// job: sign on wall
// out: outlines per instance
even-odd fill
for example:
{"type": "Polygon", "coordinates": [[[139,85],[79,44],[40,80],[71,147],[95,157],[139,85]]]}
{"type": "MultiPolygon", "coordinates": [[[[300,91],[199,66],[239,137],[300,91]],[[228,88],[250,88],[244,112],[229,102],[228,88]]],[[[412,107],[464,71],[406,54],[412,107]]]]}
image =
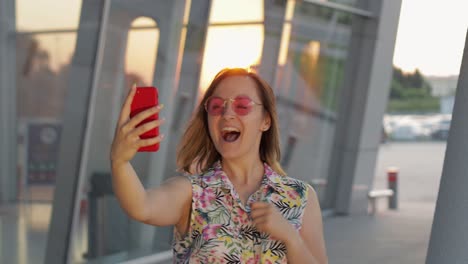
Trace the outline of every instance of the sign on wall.
{"type": "Polygon", "coordinates": [[[41,184],[55,184],[60,137],[61,131],[61,124],[57,123],[29,123],[27,129],[27,174],[27,181],[28,185],[41,184]]]}

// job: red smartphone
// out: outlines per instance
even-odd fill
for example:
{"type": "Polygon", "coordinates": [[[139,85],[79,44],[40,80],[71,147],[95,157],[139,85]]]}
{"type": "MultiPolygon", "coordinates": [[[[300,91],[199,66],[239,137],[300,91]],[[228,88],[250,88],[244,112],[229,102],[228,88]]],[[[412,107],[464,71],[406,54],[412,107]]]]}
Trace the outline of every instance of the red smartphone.
{"type": "MultiPolygon", "coordinates": [[[[156,87],[137,87],[133,100],[131,104],[131,111],[130,116],[131,118],[141,112],[154,106],[158,105],[158,91],[156,87]]],[[[140,135],[140,139],[146,139],[156,137],[159,135],[159,127],[156,127],[140,135]]],[[[159,143],[156,144],[139,148],[138,151],[141,152],[155,152],[159,150],[159,143]]],[[[137,127],[148,122],[159,119],[158,113],[156,113],[147,118],[138,124],[137,127]]]]}

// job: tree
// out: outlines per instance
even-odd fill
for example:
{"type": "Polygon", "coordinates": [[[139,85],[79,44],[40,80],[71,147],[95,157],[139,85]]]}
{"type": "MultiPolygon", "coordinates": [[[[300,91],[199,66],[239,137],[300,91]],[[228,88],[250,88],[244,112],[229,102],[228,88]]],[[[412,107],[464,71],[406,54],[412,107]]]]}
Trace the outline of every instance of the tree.
{"type": "Polygon", "coordinates": [[[390,99],[388,107],[388,112],[435,112],[439,111],[439,99],[432,96],[431,93],[432,88],[418,69],[411,73],[406,73],[394,66],[393,71],[393,75],[390,92],[390,99]]]}
{"type": "Polygon", "coordinates": [[[429,83],[425,80],[423,76],[417,68],[414,73],[407,73],[403,72],[400,68],[394,67],[393,70],[393,76],[391,84],[390,99],[402,99],[418,97],[431,97],[431,91],[432,89],[429,83]],[[420,91],[414,91],[418,89],[420,91]]]}

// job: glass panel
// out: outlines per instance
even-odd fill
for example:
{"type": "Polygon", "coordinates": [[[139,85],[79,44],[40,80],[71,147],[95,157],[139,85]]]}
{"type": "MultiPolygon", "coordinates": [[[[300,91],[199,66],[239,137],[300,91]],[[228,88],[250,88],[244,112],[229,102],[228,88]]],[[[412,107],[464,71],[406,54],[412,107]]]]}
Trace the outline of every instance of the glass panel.
{"type": "Polygon", "coordinates": [[[251,22],[255,21],[259,22],[263,20],[263,0],[238,0],[234,1],[228,0],[213,0],[212,3],[210,18],[210,23],[216,23],[243,22],[247,21],[251,22]]]}
{"type": "Polygon", "coordinates": [[[209,26],[205,46],[205,51],[203,59],[201,76],[200,81],[200,92],[199,96],[203,93],[216,73],[222,69],[228,67],[248,67],[257,65],[261,58],[264,35],[263,26],[257,23],[262,22],[264,14],[263,0],[243,0],[239,1],[219,0],[213,0],[210,15],[210,23],[223,23],[223,26],[209,26]],[[235,23],[246,23],[242,25],[235,25],[235,23]]]}
{"type": "Polygon", "coordinates": [[[203,93],[214,76],[220,70],[227,67],[247,67],[256,65],[259,63],[262,50],[263,40],[263,26],[259,25],[247,26],[213,26],[209,27],[205,48],[205,54],[203,59],[201,81],[200,87],[203,93]]]}
{"type": "Polygon", "coordinates": [[[326,0],[329,2],[345,5],[353,7],[358,7],[358,4],[359,0],[326,0]]]}
{"type": "MultiPolygon", "coordinates": [[[[102,61],[98,61],[97,72],[99,74],[94,98],[90,136],[90,149],[86,156],[85,178],[80,180],[79,195],[82,206],[78,219],[75,219],[77,227],[72,236],[72,263],[102,262],[115,263],[151,254],[170,249],[170,241],[162,241],[158,247],[154,246],[153,241],[145,238],[141,228],[147,225],[131,220],[120,206],[113,192],[110,171],[109,156],[110,146],[114,135],[115,127],[123,102],[127,95],[130,87],[135,83],[141,86],[153,85],[153,81],[159,40],[159,30],[155,21],[147,17],[140,17],[133,19],[135,11],[128,8],[128,2],[123,2],[119,5],[111,3],[109,16],[105,29],[102,61]]],[[[131,162],[144,185],[149,176],[147,172],[149,155],[138,154],[131,162]]],[[[151,227],[154,231],[160,228],[151,227]]]]}
{"type": "Polygon", "coordinates": [[[0,206],[0,231],[1,241],[5,242],[0,244],[0,263],[42,263],[45,256],[46,244],[52,209],[52,204],[55,188],[55,182],[57,163],[57,156],[60,140],[63,109],[71,59],[75,49],[76,33],[33,34],[16,34],[16,65],[18,144],[17,202],[0,206]]]}
{"type": "Polygon", "coordinates": [[[156,23],[152,19],[145,17],[139,17],[132,24],[132,28],[129,33],[127,42],[127,46],[125,62],[125,71],[128,77],[140,86],[147,86],[152,85],[154,72],[156,65],[157,46],[159,41],[159,31],[156,27],[156,23]]]}
{"type": "Polygon", "coordinates": [[[16,25],[17,31],[35,31],[39,30],[43,31],[47,30],[68,29],[76,29],[78,26],[82,0],[69,0],[65,1],[49,0],[43,0],[39,1],[35,0],[16,0],[16,25]]]}
{"type": "Polygon", "coordinates": [[[341,86],[344,73],[344,64],[346,60],[351,31],[351,15],[303,2],[296,2],[292,22],[285,25],[284,36],[290,36],[283,40],[283,46],[288,46],[287,55],[280,56],[278,71],[277,95],[278,109],[283,145],[282,152],[283,156],[282,163],[290,176],[308,181],[313,185],[323,203],[328,174],[328,167],[335,130],[338,99],[338,91],[341,86]]]}

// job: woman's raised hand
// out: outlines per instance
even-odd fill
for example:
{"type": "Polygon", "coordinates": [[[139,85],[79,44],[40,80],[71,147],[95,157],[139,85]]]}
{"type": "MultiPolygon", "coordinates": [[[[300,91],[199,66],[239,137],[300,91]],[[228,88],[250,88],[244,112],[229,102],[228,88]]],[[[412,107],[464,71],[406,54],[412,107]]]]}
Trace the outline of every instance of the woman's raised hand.
{"type": "Polygon", "coordinates": [[[276,207],[272,204],[264,202],[254,202],[251,207],[251,216],[256,227],[260,232],[265,232],[269,234],[272,238],[276,240],[280,240],[286,243],[288,239],[291,235],[295,234],[295,230],[293,226],[287,221],[276,207]]]}
{"type": "Polygon", "coordinates": [[[121,110],[118,122],[116,126],[114,138],[111,147],[110,159],[113,164],[122,164],[128,162],[134,157],[140,147],[152,145],[161,142],[165,135],[161,134],[157,137],[146,139],[140,139],[140,135],[154,128],[159,126],[164,122],[164,118],[146,123],[138,127],[137,126],[139,123],[153,114],[158,113],[163,108],[162,104],[143,111],[131,118],[130,119],[131,104],[137,87],[133,86],[130,91],[121,110]]]}

